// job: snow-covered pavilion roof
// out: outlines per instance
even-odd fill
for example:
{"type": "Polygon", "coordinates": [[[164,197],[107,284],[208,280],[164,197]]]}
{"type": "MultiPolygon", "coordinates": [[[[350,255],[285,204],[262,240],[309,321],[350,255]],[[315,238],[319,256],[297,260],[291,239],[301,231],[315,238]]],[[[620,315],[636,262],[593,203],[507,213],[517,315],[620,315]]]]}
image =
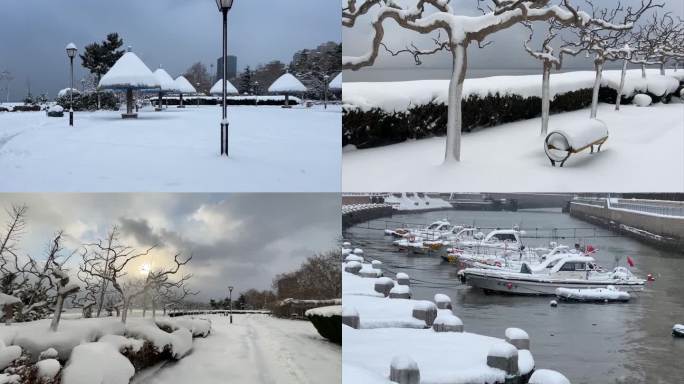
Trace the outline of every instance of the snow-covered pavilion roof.
{"type": "Polygon", "coordinates": [[[308,89],[295,77],[289,73],[285,73],[280,77],[269,87],[268,92],[303,92],[308,89]]]}
{"type": "Polygon", "coordinates": [[[329,84],[329,88],[332,89],[342,89],[342,85],[343,81],[342,76],[342,72],[340,72],[329,84]]]}
{"type": "Polygon", "coordinates": [[[164,69],[160,68],[156,70],[155,69],[154,74],[161,86],[161,90],[170,92],[177,91],[177,87],[175,81],[164,69]]]}
{"type": "MultiPolygon", "coordinates": [[[[211,88],[210,90],[210,94],[222,94],[223,90],[222,89],[222,80],[218,80],[211,88]]],[[[233,85],[230,81],[226,81],[227,94],[236,94],[240,93],[238,91],[233,85]]]]}
{"type": "Polygon", "coordinates": [[[98,86],[99,88],[118,89],[126,89],[130,88],[139,89],[143,89],[160,88],[160,83],[152,72],[134,53],[129,51],[124,54],[101,79],[98,86]]]}
{"type": "Polygon", "coordinates": [[[179,77],[175,79],[176,91],[182,93],[196,93],[196,90],[187,79],[183,76],[179,76],[179,77]]]}

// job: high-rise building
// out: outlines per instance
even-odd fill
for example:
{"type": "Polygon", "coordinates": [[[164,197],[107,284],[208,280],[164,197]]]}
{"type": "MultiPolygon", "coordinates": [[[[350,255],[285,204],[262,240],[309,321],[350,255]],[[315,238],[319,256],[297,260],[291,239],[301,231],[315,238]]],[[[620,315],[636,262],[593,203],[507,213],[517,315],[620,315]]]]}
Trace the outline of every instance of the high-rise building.
{"type": "MultiPolygon", "coordinates": [[[[236,77],[237,73],[237,57],[232,55],[227,55],[227,75],[228,79],[236,77]]],[[[215,76],[215,82],[223,78],[223,58],[221,57],[217,59],[216,73],[215,76]]]]}

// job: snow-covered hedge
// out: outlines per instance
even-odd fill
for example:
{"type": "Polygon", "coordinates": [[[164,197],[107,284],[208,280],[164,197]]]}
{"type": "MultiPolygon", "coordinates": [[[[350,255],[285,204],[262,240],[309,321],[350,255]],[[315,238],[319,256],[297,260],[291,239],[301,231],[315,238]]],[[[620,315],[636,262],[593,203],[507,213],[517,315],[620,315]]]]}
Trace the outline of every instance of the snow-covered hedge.
{"type": "MultiPolygon", "coordinates": [[[[229,96],[227,99],[227,105],[256,105],[258,100],[258,105],[271,106],[281,106],[285,104],[285,98],[282,96],[260,96],[256,97],[252,96],[229,96]]],[[[220,105],[222,100],[218,97],[199,96],[199,105],[220,105]]],[[[173,106],[180,105],[180,98],[176,96],[163,96],[163,104],[173,106]]],[[[197,105],[197,97],[191,96],[184,96],[183,101],[184,105],[189,106],[197,105]]],[[[302,102],[299,98],[291,96],[289,99],[289,105],[298,105],[302,102]]],[[[157,103],[158,97],[154,97],[150,100],[155,106],[157,103]]]]}
{"type": "MultiPolygon", "coordinates": [[[[344,83],[343,132],[343,146],[353,145],[357,148],[367,148],[398,143],[407,140],[444,135],[446,131],[447,114],[448,80],[426,80],[418,81],[371,83],[344,83]]],[[[462,107],[464,131],[538,117],[541,113],[541,76],[502,76],[478,79],[465,79],[462,107]]],[[[551,77],[551,114],[582,109],[590,106],[594,75],[593,71],[556,74],[551,77]]],[[[621,102],[628,105],[636,93],[648,94],[655,102],[669,102],[671,96],[680,88],[679,79],[669,72],[667,77],[651,71],[645,80],[641,78],[640,71],[629,71],[621,102]]],[[[615,103],[620,76],[620,71],[605,71],[599,97],[600,102],[615,103]]]]}
{"type": "MultiPolygon", "coordinates": [[[[92,111],[97,110],[98,103],[97,98],[97,93],[92,92],[88,92],[83,94],[79,93],[74,93],[73,104],[74,111],[92,111]]],[[[100,100],[100,108],[104,110],[117,110],[119,107],[119,101],[116,95],[112,92],[109,91],[99,92],[100,100]]],[[[68,93],[62,96],[58,96],[54,102],[68,111],[70,107],[70,100],[68,93]]]]}
{"type": "Polygon", "coordinates": [[[334,306],[329,306],[316,308],[305,311],[305,316],[309,319],[321,336],[335,343],[340,344],[342,343],[342,305],[336,305],[334,306]]]}

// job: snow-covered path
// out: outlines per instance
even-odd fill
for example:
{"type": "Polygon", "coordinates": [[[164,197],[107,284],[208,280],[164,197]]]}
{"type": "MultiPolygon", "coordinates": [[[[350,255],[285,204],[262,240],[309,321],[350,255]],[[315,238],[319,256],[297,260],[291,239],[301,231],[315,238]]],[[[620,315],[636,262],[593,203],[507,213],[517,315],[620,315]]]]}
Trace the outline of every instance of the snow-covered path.
{"type": "MultiPolygon", "coordinates": [[[[659,104],[646,108],[639,108],[632,105],[623,106],[621,112],[616,112],[613,105],[600,104],[598,118],[606,122],[610,136],[600,153],[592,155],[587,151],[570,157],[564,168],[552,168],[543,150],[543,140],[540,136],[540,119],[533,119],[484,129],[463,135],[461,163],[443,164],[445,137],[440,137],[413,141],[377,148],[346,152],[343,156],[343,192],[372,192],[425,190],[433,192],[468,191],[525,192],[646,192],[656,190],[666,192],[684,190],[684,105],[675,97],[670,105],[659,104]]],[[[554,123],[566,124],[589,119],[589,110],[581,110],[550,116],[550,130],[554,129],[554,123]]]]}
{"type": "Polygon", "coordinates": [[[283,192],[339,192],[340,180],[341,111],[340,106],[284,109],[270,106],[252,106],[228,107],[231,159],[220,158],[220,108],[213,106],[189,106],[184,109],[170,108],[162,112],[154,112],[149,108],[142,109],[137,120],[122,120],[119,112],[84,112],[75,114],[75,127],[68,127],[68,114],[63,118],[49,118],[42,112],[0,112],[0,190],[7,192],[17,191],[68,192],[196,192],[239,192],[260,191],[283,192]]]}
{"type": "Polygon", "coordinates": [[[229,382],[249,384],[310,384],[339,382],[341,375],[341,347],[322,338],[310,322],[278,319],[265,315],[235,315],[233,325],[228,324],[228,316],[208,316],[212,321],[212,334],[205,339],[198,338],[194,340],[193,352],[178,362],[167,364],[157,371],[142,372],[133,380],[132,384],[177,384],[184,383],[221,384],[229,382]]]}

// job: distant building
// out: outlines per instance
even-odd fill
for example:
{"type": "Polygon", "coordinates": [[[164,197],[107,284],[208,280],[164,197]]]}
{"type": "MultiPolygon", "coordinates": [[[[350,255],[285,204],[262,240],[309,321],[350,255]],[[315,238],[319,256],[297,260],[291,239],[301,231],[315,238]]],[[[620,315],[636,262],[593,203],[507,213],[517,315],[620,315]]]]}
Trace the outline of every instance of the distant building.
{"type": "MultiPolygon", "coordinates": [[[[227,75],[228,79],[231,79],[237,76],[237,57],[232,55],[227,55],[227,75]]],[[[217,64],[216,68],[215,81],[217,81],[223,78],[223,57],[217,59],[217,64]]]]}

